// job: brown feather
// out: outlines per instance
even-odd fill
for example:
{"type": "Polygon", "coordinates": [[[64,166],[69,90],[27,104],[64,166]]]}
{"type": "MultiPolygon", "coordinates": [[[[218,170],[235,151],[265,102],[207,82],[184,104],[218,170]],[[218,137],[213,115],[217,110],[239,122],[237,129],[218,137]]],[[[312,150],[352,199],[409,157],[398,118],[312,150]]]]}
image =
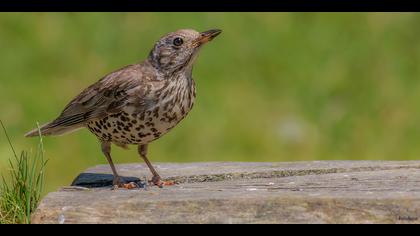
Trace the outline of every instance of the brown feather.
{"type": "MultiPolygon", "coordinates": [[[[70,102],[64,109],[60,115],[53,121],[44,125],[42,131],[44,135],[58,135],[69,132],[84,126],[88,121],[99,119],[109,115],[121,112],[122,108],[129,104],[146,104],[148,99],[144,97],[145,93],[146,84],[154,83],[162,83],[162,81],[156,80],[157,76],[152,76],[157,74],[157,71],[146,61],[140,64],[130,65],[109,74],[83,91],[70,102]]],[[[32,130],[24,136],[30,137],[37,136],[36,130],[32,130]]]]}

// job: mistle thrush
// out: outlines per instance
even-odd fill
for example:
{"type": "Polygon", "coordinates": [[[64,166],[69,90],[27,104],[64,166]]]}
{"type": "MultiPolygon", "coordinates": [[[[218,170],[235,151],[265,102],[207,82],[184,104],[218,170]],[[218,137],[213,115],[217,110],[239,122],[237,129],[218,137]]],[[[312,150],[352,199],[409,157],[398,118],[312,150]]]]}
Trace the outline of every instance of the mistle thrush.
{"type": "MultiPolygon", "coordinates": [[[[202,45],[208,42],[221,33],[221,30],[211,30],[200,33],[190,29],[182,29],[163,36],[154,46],[147,59],[140,63],[130,65],[109,74],[87,88],[77,96],[65,107],[60,116],[51,122],[41,126],[40,131],[42,135],[61,135],[82,128],[87,128],[100,140],[102,151],[110,165],[114,176],[113,186],[124,186],[113,163],[111,156],[111,142],[121,147],[126,147],[131,144],[138,145],[138,152],[149,168],[153,175],[151,182],[161,187],[164,183],[150,162],[147,157],[147,148],[149,143],[159,138],[177,125],[189,112],[193,106],[196,94],[194,81],[192,77],[193,64],[202,45]]],[[[24,136],[31,137],[38,135],[38,129],[34,129],[24,136]]]]}

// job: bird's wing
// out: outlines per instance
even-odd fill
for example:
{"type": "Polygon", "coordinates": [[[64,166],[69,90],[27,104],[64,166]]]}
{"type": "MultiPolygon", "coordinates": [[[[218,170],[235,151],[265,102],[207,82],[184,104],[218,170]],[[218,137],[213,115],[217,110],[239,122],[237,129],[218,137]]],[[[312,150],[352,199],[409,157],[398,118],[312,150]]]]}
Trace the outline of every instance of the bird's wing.
{"type": "Polygon", "coordinates": [[[83,124],[92,120],[100,119],[108,115],[121,112],[123,107],[131,103],[141,104],[146,102],[147,98],[145,95],[148,89],[148,81],[154,81],[153,74],[140,64],[136,64],[125,67],[106,76],[86,89],[71,101],[65,108],[59,117],[52,122],[54,126],[71,126],[83,124]]]}

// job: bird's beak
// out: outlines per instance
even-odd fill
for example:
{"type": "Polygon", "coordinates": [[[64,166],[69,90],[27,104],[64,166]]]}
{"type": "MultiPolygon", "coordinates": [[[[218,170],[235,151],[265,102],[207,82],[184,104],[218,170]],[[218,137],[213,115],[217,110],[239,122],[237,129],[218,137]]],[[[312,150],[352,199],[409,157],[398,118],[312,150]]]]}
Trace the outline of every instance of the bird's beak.
{"type": "Polygon", "coordinates": [[[195,45],[198,46],[202,45],[210,41],[220,34],[223,31],[219,29],[213,29],[211,30],[210,30],[200,33],[200,37],[196,40],[195,45]]]}

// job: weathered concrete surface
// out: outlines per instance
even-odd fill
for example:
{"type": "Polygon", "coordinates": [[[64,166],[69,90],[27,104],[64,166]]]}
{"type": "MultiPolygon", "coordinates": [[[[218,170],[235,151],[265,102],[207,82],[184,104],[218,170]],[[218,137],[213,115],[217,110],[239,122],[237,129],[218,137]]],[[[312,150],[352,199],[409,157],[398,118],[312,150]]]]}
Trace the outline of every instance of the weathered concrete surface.
{"type": "MultiPolygon", "coordinates": [[[[152,187],[140,189],[111,191],[109,186],[112,180],[111,172],[108,166],[98,166],[88,170],[74,181],[73,185],[85,187],[64,188],[60,191],[51,193],[46,196],[33,216],[33,223],[420,223],[420,161],[405,162],[361,161],[325,161],[319,162],[269,163],[202,163],[180,164],[157,164],[156,167],[164,178],[176,181],[177,185],[162,188],[152,187]]],[[[150,175],[147,168],[140,164],[117,165],[120,175],[132,177],[130,181],[150,175]]]]}

